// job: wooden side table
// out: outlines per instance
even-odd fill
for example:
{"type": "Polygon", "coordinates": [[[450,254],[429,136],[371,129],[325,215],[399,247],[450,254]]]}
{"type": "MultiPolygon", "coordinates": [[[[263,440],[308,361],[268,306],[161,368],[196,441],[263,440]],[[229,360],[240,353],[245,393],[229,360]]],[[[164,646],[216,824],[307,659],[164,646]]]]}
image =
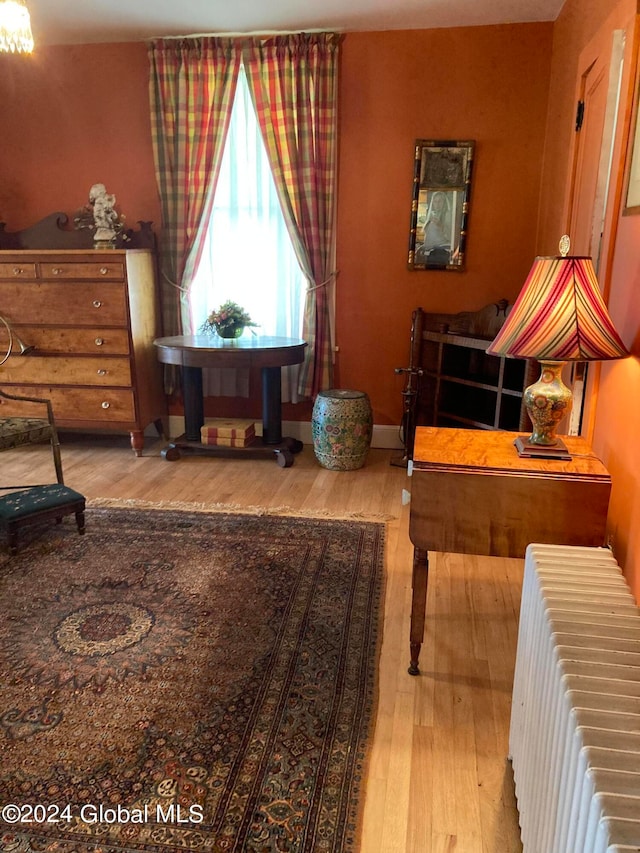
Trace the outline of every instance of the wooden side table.
{"type": "Polygon", "coordinates": [[[409,674],[418,675],[418,659],[424,635],[428,573],[428,550],[522,558],[529,543],[593,546],[604,546],[607,514],[611,488],[610,475],[583,438],[562,436],[573,458],[569,461],[520,458],[513,444],[519,433],[428,427],[417,427],[414,446],[409,535],[414,548],[409,674]]]}

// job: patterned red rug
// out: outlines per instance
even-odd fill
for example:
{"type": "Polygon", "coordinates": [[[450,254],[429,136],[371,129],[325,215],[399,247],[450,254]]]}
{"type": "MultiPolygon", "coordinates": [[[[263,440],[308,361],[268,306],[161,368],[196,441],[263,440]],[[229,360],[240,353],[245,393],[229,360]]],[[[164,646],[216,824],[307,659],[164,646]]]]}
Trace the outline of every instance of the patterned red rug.
{"type": "Polygon", "coordinates": [[[233,851],[341,853],[357,850],[364,767],[374,719],[377,663],[381,638],[384,526],[377,523],[167,510],[88,508],[86,536],[79,536],[72,521],[44,528],[12,558],[0,552],[0,850],[96,853],[103,851],[233,851]]]}

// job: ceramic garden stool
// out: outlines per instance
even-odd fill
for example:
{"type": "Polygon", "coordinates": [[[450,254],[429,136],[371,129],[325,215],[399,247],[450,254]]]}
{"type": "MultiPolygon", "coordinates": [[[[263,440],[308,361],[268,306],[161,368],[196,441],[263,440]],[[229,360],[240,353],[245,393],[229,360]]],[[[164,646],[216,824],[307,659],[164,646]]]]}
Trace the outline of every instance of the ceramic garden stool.
{"type": "Polygon", "coordinates": [[[314,404],[312,418],[312,432],[315,456],[320,464],[327,469],[342,471],[358,469],[364,465],[371,442],[373,422],[371,405],[368,395],[361,391],[353,390],[333,389],[320,392],[317,396],[314,404]]]}
{"type": "Polygon", "coordinates": [[[84,515],[85,496],[61,484],[36,486],[9,493],[0,497],[0,524],[7,530],[10,555],[16,555],[18,548],[18,532],[27,526],[49,519],[55,519],[59,524],[64,516],[74,513],[79,534],[83,534],[85,529],[84,515]]]}

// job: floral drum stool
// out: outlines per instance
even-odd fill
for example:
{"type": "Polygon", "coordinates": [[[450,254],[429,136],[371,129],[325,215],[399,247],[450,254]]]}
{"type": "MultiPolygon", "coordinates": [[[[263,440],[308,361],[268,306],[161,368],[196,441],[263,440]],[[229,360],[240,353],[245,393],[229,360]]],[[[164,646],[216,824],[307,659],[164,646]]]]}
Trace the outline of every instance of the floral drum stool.
{"type": "Polygon", "coordinates": [[[315,456],[320,464],[327,469],[342,471],[358,469],[364,465],[371,442],[373,422],[372,410],[368,395],[362,391],[335,389],[320,392],[315,400],[312,417],[312,432],[315,456]]]}

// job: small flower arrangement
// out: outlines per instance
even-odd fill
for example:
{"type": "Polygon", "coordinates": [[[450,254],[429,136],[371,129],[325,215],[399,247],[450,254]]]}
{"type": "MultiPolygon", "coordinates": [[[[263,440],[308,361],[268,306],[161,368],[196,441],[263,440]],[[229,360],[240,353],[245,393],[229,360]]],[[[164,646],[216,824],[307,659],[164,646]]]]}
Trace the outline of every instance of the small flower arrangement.
{"type": "Polygon", "coordinates": [[[224,303],[216,310],[211,312],[202,327],[202,331],[206,332],[210,332],[214,330],[223,338],[230,338],[237,337],[241,334],[245,327],[254,327],[258,325],[251,320],[250,316],[243,308],[233,301],[228,300],[224,303]]]}

